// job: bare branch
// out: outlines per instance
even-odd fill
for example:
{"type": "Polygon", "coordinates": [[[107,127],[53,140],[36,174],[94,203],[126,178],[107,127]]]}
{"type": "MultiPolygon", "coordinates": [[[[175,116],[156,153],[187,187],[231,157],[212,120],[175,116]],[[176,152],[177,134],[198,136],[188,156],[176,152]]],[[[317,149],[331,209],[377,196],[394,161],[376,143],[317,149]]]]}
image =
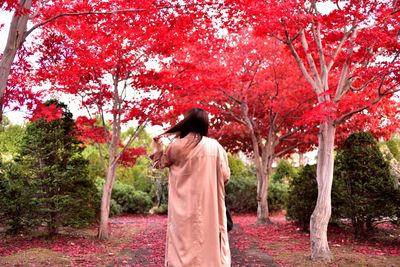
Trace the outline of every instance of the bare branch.
{"type": "Polygon", "coordinates": [[[111,164],[115,164],[121,157],[126,150],[138,136],[143,130],[147,124],[148,120],[146,119],[145,121],[138,125],[134,133],[132,134],[127,143],[123,148],[120,153],[116,156],[113,163],[111,164]]]}
{"type": "Polygon", "coordinates": [[[240,105],[242,104],[242,101],[234,97],[225,90],[224,89],[220,89],[229,99],[235,102],[240,105]]]}
{"type": "Polygon", "coordinates": [[[94,11],[80,12],[70,12],[58,14],[40,23],[36,24],[29,29],[25,34],[25,37],[32,33],[34,30],[57,19],[63,17],[83,16],[86,15],[111,15],[121,13],[137,13],[146,11],[146,9],[124,9],[122,10],[108,11],[98,12],[94,11]]]}
{"type": "MultiPolygon", "coordinates": [[[[334,101],[336,104],[341,99],[348,90],[349,86],[347,77],[349,73],[350,58],[353,52],[353,48],[352,46],[347,49],[347,54],[344,62],[343,65],[338,84],[336,90],[334,101]]],[[[350,41],[354,40],[356,38],[357,32],[358,31],[354,30],[351,36],[350,41]]],[[[333,58],[331,62],[333,66],[333,58]]],[[[328,67],[329,71],[330,67],[328,67]]]]}
{"type": "Polygon", "coordinates": [[[247,125],[245,121],[244,120],[240,118],[229,109],[225,110],[223,110],[223,114],[224,112],[225,114],[230,116],[237,122],[244,125],[247,125]]]}
{"type": "Polygon", "coordinates": [[[312,31],[314,39],[316,43],[317,49],[319,56],[320,65],[321,71],[321,76],[322,84],[324,88],[328,86],[327,82],[328,76],[328,71],[324,54],[321,37],[320,29],[320,25],[319,21],[315,27],[315,22],[313,22],[312,25],[312,31]]]}
{"type": "Polygon", "coordinates": [[[305,34],[304,29],[303,29],[300,34],[302,46],[307,59],[309,65],[311,70],[311,72],[314,78],[314,82],[316,83],[318,87],[322,89],[322,83],[314,60],[310,52],[309,51],[309,47],[305,34]]]}
{"type": "Polygon", "coordinates": [[[315,82],[308,72],[302,60],[295,49],[292,42],[289,42],[288,44],[289,48],[293,55],[302,73],[306,79],[313,88],[316,93],[319,94],[322,92],[322,88],[318,87],[317,83],[315,82]]]}
{"type": "Polygon", "coordinates": [[[343,115],[338,119],[337,118],[334,122],[334,125],[337,125],[341,123],[347,119],[349,118],[356,113],[360,112],[379,102],[383,96],[379,95],[370,103],[364,106],[347,113],[343,115]]]}

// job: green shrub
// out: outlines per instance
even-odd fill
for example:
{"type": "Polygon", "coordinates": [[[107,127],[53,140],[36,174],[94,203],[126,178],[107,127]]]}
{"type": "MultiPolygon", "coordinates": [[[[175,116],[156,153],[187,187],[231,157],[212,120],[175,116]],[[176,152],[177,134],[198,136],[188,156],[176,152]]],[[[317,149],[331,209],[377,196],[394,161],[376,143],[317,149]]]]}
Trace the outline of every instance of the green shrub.
{"type": "Polygon", "coordinates": [[[275,170],[275,171],[271,177],[271,182],[285,183],[289,183],[292,178],[296,175],[296,172],[292,165],[286,160],[280,160],[275,170]]]}
{"type": "Polygon", "coordinates": [[[254,172],[248,167],[238,158],[233,157],[229,155],[229,164],[231,172],[231,177],[229,182],[226,188],[226,202],[229,209],[235,212],[253,212],[257,211],[257,202],[256,198],[257,192],[257,187],[256,178],[254,172]]]}
{"type": "Polygon", "coordinates": [[[296,174],[295,170],[290,163],[286,160],[280,160],[273,174],[270,179],[269,189],[268,196],[268,203],[270,211],[279,211],[285,209],[287,205],[288,193],[289,187],[288,185],[293,178],[296,174]]]}
{"type": "Polygon", "coordinates": [[[75,123],[70,112],[65,105],[54,100],[50,100],[44,104],[49,105],[54,104],[63,109],[63,114],[61,119],[49,121],[45,119],[39,119],[27,125],[25,134],[22,139],[20,149],[14,159],[14,167],[6,169],[4,174],[6,182],[2,186],[4,194],[1,200],[0,206],[6,206],[4,213],[6,217],[13,217],[9,222],[12,229],[32,227],[37,224],[46,225],[49,234],[55,234],[60,226],[70,225],[75,226],[84,226],[95,219],[95,197],[96,191],[93,181],[88,177],[87,162],[81,155],[81,145],[74,136],[75,123]]]}
{"type": "MultiPolygon", "coordinates": [[[[152,205],[151,197],[145,192],[140,191],[136,190],[133,186],[129,185],[116,181],[113,188],[111,197],[110,208],[110,215],[118,215],[123,213],[138,214],[148,212],[152,205]]],[[[101,198],[104,183],[104,179],[98,177],[96,180],[96,185],[98,192],[98,197],[101,198]]]]}
{"type": "Polygon", "coordinates": [[[394,183],[393,178],[390,174],[389,164],[384,159],[382,154],[379,149],[376,141],[370,133],[360,132],[350,135],[338,153],[335,162],[334,186],[336,193],[335,198],[338,198],[341,204],[337,211],[337,216],[350,219],[353,226],[354,233],[357,238],[362,236],[367,229],[371,229],[374,223],[385,217],[394,217],[396,212],[397,204],[395,200],[397,193],[394,187],[394,183]]]}
{"type": "Polygon", "coordinates": [[[123,209],[122,206],[117,203],[116,200],[112,199],[111,198],[110,205],[110,216],[112,216],[119,215],[123,213],[123,209]]]}
{"type": "Polygon", "coordinates": [[[139,157],[135,164],[136,165],[131,168],[131,174],[133,178],[134,176],[133,184],[134,188],[139,191],[150,193],[155,190],[154,189],[154,184],[151,178],[151,174],[148,170],[148,166],[150,165],[149,161],[146,157],[142,156],[143,157],[139,157]]]}
{"type": "Polygon", "coordinates": [[[310,218],[315,207],[317,199],[318,193],[316,177],[316,165],[305,165],[299,172],[292,180],[289,186],[288,200],[287,207],[287,217],[292,220],[298,221],[302,226],[303,230],[307,230],[309,225],[310,218]]]}
{"type": "Polygon", "coordinates": [[[392,139],[392,140],[387,141],[386,144],[388,148],[392,154],[394,158],[398,161],[400,161],[400,142],[396,141],[392,139]]]}
{"type": "Polygon", "coordinates": [[[132,186],[121,183],[117,181],[114,186],[112,193],[112,197],[116,202],[116,203],[120,205],[122,209],[122,213],[129,213],[133,214],[138,213],[142,213],[146,212],[150,209],[152,204],[150,196],[146,192],[138,191],[132,186]]]}
{"type": "Polygon", "coordinates": [[[16,163],[11,162],[1,164],[0,169],[0,223],[7,225],[10,228],[7,230],[14,233],[23,229],[30,229],[39,223],[36,219],[35,212],[36,201],[33,197],[35,193],[35,188],[34,181],[22,175],[22,171],[16,163]]]}
{"type": "Polygon", "coordinates": [[[276,211],[280,211],[286,208],[288,195],[288,186],[287,184],[276,181],[271,180],[270,182],[268,195],[268,199],[269,211],[276,212],[276,211]]]}

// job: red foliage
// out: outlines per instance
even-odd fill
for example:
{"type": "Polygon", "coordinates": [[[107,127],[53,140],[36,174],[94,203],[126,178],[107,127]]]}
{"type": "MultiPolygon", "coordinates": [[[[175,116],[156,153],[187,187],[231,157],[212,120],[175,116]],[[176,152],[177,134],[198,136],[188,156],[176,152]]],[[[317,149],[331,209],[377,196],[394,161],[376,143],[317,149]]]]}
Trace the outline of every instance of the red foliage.
{"type": "Polygon", "coordinates": [[[125,167],[133,167],[138,157],[142,155],[146,155],[146,149],[141,147],[137,147],[139,148],[126,148],[119,160],[120,163],[125,167]]]}
{"type": "Polygon", "coordinates": [[[97,124],[97,120],[95,119],[90,119],[84,116],[81,116],[76,119],[76,135],[78,139],[79,140],[85,143],[91,143],[89,142],[99,143],[101,144],[106,142],[108,137],[109,138],[110,138],[110,134],[108,130],[103,127],[98,126],[97,124]]]}
{"type": "Polygon", "coordinates": [[[41,103],[38,103],[35,110],[34,110],[30,119],[32,121],[36,121],[40,119],[44,119],[48,122],[61,119],[63,114],[63,109],[55,104],[50,105],[48,106],[41,103]]]}
{"type": "Polygon", "coordinates": [[[242,11],[241,19],[255,28],[256,36],[263,37],[265,41],[272,37],[284,43],[291,52],[296,61],[293,67],[298,68],[301,64],[303,77],[308,77],[309,86],[314,88],[314,98],[318,99],[319,104],[308,110],[303,117],[305,124],[329,120],[337,124],[336,139],[338,146],[351,133],[359,130],[370,131],[377,137],[382,137],[386,138],[399,127],[400,102],[394,93],[399,90],[399,59],[400,43],[397,37],[397,30],[399,26],[399,12],[395,12],[397,3],[385,2],[373,2],[369,1],[357,2],[352,1],[329,7],[326,1],[268,1],[241,0],[229,2],[238,10],[242,11]],[[354,112],[361,110],[368,107],[363,111],[351,116],[354,112]]]}

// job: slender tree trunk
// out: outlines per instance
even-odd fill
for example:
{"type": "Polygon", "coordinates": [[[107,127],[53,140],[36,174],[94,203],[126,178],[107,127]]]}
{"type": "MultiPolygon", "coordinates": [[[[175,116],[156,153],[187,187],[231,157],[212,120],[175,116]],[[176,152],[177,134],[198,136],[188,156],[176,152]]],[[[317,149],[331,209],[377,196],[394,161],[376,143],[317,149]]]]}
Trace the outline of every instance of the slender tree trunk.
{"type": "Polygon", "coordinates": [[[116,176],[117,166],[117,164],[111,164],[108,169],[108,173],[106,179],[103,189],[103,191],[101,203],[100,222],[98,234],[98,238],[102,240],[105,240],[109,238],[109,231],[108,224],[110,211],[110,207],[111,195],[116,176]]]}
{"type": "Polygon", "coordinates": [[[261,172],[261,174],[258,178],[260,182],[259,184],[259,188],[257,188],[258,193],[258,197],[257,199],[258,203],[257,212],[257,224],[267,225],[272,223],[269,217],[268,196],[269,182],[269,178],[270,172],[268,171],[266,172],[261,172]]]}
{"type": "Polygon", "coordinates": [[[332,255],[328,245],[327,234],[327,229],[331,214],[331,192],[333,177],[334,155],[334,148],[335,126],[331,121],[320,124],[320,131],[318,137],[319,142],[318,153],[317,173],[318,193],[318,197],[316,206],[310,220],[310,230],[311,252],[311,260],[317,260],[329,261],[332,259],[332,255]]]}
{"type": "MultiPolygon", "coordinates": [[[[29,14],[23,11],[21,16],[21,9],[15,11],[15,12],[11,21],[7,42],[0,62],[0,122],[2,121],[3,113],[4,100],[4,96],[7,85],[7,81],[10,73],[11,67],[13,63],[18,50],[24,41],[25,39],[27,27],[27,23],[29,19],[29,14]]],[[[19,3],[22,9],[30,9],[32,4],[32,0],[20,0],[19,3]]]]}
{"type": "MultiPolygon", "coordinates": [[[[111,196],[114,183],[116,178],[116,174],[118,166],[119,150],[119,144],[121,132],[121,124],[120,105],[121,101],[118,90],[118,75],[114,75],[114,80],[113,107],[113,111],[117,111],[113,114],[112,127],[112,133],[111,140],[109,143],[109,161],[107,175],[103,190],[103,194],[101,203],[100,218],[100,222],[98,234],[98,238],[102,240],[108,239],[109,235],[108,224],[110,209],[111,196]]],[[[118,66],[116,68],[118,71],[118,66]]]]}

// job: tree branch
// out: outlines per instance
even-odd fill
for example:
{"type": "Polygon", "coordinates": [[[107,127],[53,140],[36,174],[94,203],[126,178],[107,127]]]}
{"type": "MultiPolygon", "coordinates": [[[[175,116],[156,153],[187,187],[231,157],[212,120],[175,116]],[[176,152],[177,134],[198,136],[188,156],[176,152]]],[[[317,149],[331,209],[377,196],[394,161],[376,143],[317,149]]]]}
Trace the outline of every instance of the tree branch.
{"type": "MultiPolygon", "coordinates": [[[[347,77],[349,72],[350,58],[353,52],[353,46],[350,46],[347,50],[347,54],[344,62],[343,65],[338,84],[336,90],[334,100],[335,103],[339,102],[346,92],[348,91],[350,84],[346,84],[348,81],[347,77]]],[[[352,37],[351,35],[350,41],[354,40],[356,37],[357,33],[356,29],[352,31],[352,37]]],[[[331,62],[333,66],[333,61],[331,61],[331,62]]],[[[353,27],[351,28],[354,28],[354,24],[353,27]]]]}
{"type": "Polygon", "coordinates": [[[337,125],[341,123],[348,118],[349,118],[356,113],[360,112],[379,102],[382,98],[383,96],[395,93],[400,91],[400,88],[396,90],[392,91],[389,89],[391,89],[396,86],[397,85],[395,85],[391,87],[387,90],[384,91],[386,92],[381,92],[381,90],[383,86],[384,80],[386,76],[387,75],[383,75],[380,81],[378,88],[378,96],[372,101],[370,103],[359,108],[347,113],[343,115],[339,118],[334,121],[334,125],[337,125]]]}
{"type": "Polygon", "coordinates": [[[295,49],[292,42],[288,42],[287,44],[295,59],[299,66],[302,73],[306,79],[313,88],[316,93],[319,94],[322,92],[322,88],[318,87],[317,83],[316,83],[308,72],[302,60],[295,49]]]}
{"type": "Polygon", "coordinates": [[[319,57],[321,72],[321,77],[323,88],[328,87],[328,71],[324,54],[321,37],[320,29],[320,25],[319,21],[316,27],[314,21],[312,24],[312,31],[316,44],[319,57]]]}
{"type": "Polygon", "coordinates": [[[306,142],[303,141],[299,142],[291,146],[286,148],[275,154],[275,157],[279,157],[278,158],[291,150],[295,149],[296,148],[300,145],[305,144],[311,144],[310,142],[306,142]]]}
{"type": "Polygon", "coordinates": [[[314,82],[316,83],[319,88],[323,89],[322,87],[322,83],[314,60],[310,52],[309,51],[309,46],[306,38],[304,29],[303,29],[300,34],[302,46],[307,59],[309,65],[311,70],[311,72],[314,78],[314,82]]]}

